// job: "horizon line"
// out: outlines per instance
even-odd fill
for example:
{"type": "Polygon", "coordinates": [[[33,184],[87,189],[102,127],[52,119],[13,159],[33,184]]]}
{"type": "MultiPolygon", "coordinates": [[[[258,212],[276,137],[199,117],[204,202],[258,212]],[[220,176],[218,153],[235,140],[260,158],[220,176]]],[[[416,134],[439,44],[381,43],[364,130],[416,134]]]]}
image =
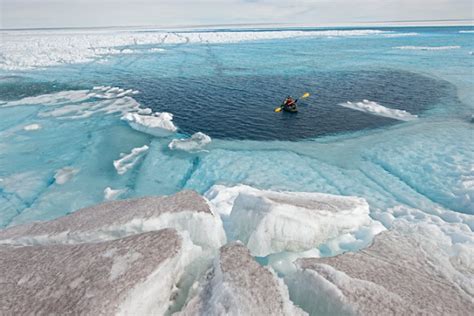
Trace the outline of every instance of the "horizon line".
{"type": "Polygon", "coordinates": [[[365,23],[377,27],[373,24],[381,23],[386,25],[381,25],[378,27],[409,27],[415,25],[388,25],[385,23],[424,23],[447,22],[472,22],[473,25],[460,24],[458,25],[446,25],[426,24],[427,27],[432,26],[446,27],[451,26],[474,26],[474,19],[431,19],[429,20],[400,20],[378,21],[349,22],[347,23],[330,23],[318,25],[286,23],[240,23],[208,24],[173,25],[168,26],[152,25],[121,25],[99,26],[75,26],[53,27],[13,28],[0,28],[0,31],[10,31],[61,30],[90,30],[130,28],[143,29],[188,29],[193,28],[197,29],[202,28],[209,28],[230,27],[273,26],[275,27],[280,26],[290,28],[315,28],[338,27],[363,27],[365,23]]]}

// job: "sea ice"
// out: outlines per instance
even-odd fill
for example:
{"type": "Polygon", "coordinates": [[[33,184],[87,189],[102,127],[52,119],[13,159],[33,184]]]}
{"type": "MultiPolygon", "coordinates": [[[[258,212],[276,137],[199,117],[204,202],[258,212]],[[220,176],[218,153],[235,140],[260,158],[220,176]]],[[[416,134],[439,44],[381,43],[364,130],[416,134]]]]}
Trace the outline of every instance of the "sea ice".
{"type": "Polygon", "coordinates": [[[375,102],[367,100],[363,100],[362,102],[351,102],[341,103],[340,105],[347,108],[380,116],[387,117],[398,120],[407,121],[413,120],[417,118],[417,115],[414,115],[406,111],[396,109],[388,108],[375,102]]]}
{"type": "Polygon", "coordinates": [[[286,286],[276,277],[275,273],[255,262],[248,250],[239,242],[226,245],[220,249],[219,256],[195,295],[178,315],[302,315],[306,315],[302,310],[294,306],[290,300],[286,286]]]}
{"type": "Polygon", "coordinates": [[[198,151],[203,149],[207,145],[211,142],[211,138],[207,135],[201,132],[194,133],[190,138],[184,139],[174,139],[169,143],[168,147],[172,150],[194,151],[198,151]]]}

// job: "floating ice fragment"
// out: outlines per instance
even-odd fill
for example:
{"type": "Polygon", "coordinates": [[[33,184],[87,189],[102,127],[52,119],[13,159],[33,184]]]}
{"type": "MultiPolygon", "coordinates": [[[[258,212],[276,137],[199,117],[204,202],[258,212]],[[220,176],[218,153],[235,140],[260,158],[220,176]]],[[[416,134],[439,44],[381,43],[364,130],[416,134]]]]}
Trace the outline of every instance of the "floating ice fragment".
{"type": "Polygon", "coordinates": [[[138,131],[149,134],[153,136],[160,137],[164,137],[169,135],[177,131],[177,127],[172,123],[173,116],[171,113],[165,112],[159,113],[154,113],[154,115],[142,115],[135,113],[128,113],[123,116],[122,120],[126,121],[132,128],[138,131]]]}
{"type": "Polygon", "coordinates": [[[119,159],[114,161],[113,164],[119,175],[123,175],[124,174],[130,169],[134,167],[137,162],[141,159],[143,153],[149,150],[149,146],[145,145],[141,147],[133,148],[132,151],[128,154],[123,154],[122,158],[119,159]]]}
{"type": "Polygon", "coordinates": [[[459,49],[462,47],[458,46],[398,46],[400,47],[395,47],[396,49],[407,50],[418,50],[429,51],[446,50],[459,49]]]}
{"type": "Polygon", "coordinates": [[[187,139],[174,139],[169,143],[168,147],[172,150],[194,151],[198,151],[203,149],[207,145],[211,142],[211,138],[207,135],[201,132],[197,132],[187,139]]]}
{"type": "Polygon", "coordinates": [[[404,110],[388,108],[377,103],[372,101],[366,100],[361,101],[363,102],[351,102],[349,101],[345,103],[341,103],[340,105],[347,108],[380,116],[387,117],[398,120],[408,121],[416,119],[418,115],[414,115],[404,110]]]}
{"type": "Polygon", "coordinates": [[[22,128],[26,131],[32,131],[41,129],[43,127],[39,124],[29,124],[31,125],[27,125],[22,128]]]}
{"type": "Polygon", "coordinates": [[[104,191],[104,200],[108,201],[117,199],[119,196],[126,192],[126,190],[125,189],[121,189],[115,190],[109,187],[107,187],[104,191]]]}
{"type": "Polygon", "coordinates": [[[77,169],[70,167],[66,167],[56,171],[55,176],[54,174],[55,181],[57,184],[62,185],[71,180],[79,171],[79,169],[77,169]]]}

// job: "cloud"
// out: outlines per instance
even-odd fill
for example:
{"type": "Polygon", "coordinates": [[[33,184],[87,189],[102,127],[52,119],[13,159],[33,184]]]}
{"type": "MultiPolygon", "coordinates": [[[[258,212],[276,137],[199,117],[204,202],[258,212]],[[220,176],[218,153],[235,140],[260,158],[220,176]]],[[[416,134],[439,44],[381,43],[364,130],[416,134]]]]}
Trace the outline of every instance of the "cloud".
{"type": "Polygon", "coordinates": [[[5,28],[42,27],[122,26],[135,26],[144,25],[167,26],[207,24],[262,23],[285,23],[318,25],[330,23],[334,24],[341,23],[347,24],[360,22],[377,21],[449,19],[473,19],[473,5],[471,0],[303,0],[174,0],[67,0],[0,0],[0,26],[5,28]]]}

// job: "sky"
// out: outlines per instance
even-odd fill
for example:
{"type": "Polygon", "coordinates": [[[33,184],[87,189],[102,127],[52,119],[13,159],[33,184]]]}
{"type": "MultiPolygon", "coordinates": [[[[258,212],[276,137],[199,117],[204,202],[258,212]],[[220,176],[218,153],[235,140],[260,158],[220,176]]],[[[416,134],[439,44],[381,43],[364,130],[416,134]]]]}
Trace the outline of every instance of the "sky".
{"type": "Polygon", "coordinates": [[[355,25],[360,23],[431,20],[472,20],[474,15],[473,0],[200,0],[196,1],[188,0],[0,0],[0,28],[38,28],[63,27],[145,26],[168,27],[203,25],[236,24],[286,24],[319,26],[330,25],[355,25]]]}

